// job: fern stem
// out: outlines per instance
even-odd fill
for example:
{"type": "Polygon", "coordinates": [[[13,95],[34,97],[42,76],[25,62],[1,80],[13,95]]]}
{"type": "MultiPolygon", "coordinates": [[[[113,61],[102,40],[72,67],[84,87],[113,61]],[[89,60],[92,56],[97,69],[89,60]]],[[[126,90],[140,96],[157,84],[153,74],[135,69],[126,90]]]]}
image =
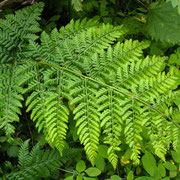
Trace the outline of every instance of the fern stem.
{"type": "Polygon", "coordinates": [[[79,174],[78,172],[73,170],[71,171],[65,169],[59,168],[58,167],[59,170],[69,173],[74,174],[72,175],[79,174]]]}
{"type": "MultiPolygon", "coordinates": [[[[113,139],[114,141],[114,135],[113,128],[114,130],[113,125],[114,127],[113,120],[113,108],[112,97],[113,99],[112,94],[112,89],[109,89],[110,93],[109,91],[109,97],[110,105],[109,109],[111,110],[111,134],[112,132],[113,139]]],[[[113,147],[114,149],[114,143],[112,140],[111,144],[113,147]]]]}
{"type": "MultiPolygon", "coordinates": [[[[67,68],[60,66],[48,63],[41,61],[37,63],[39,63],[39,64],[51,66],[64,70],[80,77],[91,80],[92,81],[99,84],[100,85],[104,86],[108,88],[116,90],[116,91],[121,93],[127,96],[133,98],[131,99],[135,99],[140,102],[152,109],[153,109],[161,114],[162,116],[167,118],[167,119],[171,120],[170,118],[158,109],[155,107],[151,105],[145,101],[132,94],[126,92],[113,86],[106,84],[103,82],[101,82],[85,75],[79,73],[67,68]]],[[[177,124],[173,122],[179,129],[180,127],[178,124],[177,124]]]]}

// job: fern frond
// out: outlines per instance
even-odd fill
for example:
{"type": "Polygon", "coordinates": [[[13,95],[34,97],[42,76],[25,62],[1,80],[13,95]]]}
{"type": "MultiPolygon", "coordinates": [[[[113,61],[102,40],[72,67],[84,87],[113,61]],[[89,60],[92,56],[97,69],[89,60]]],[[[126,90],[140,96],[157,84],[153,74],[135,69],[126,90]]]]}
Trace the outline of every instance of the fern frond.
{"type": "MultiPolygon", "coordinates": [[[[167,148],[169,145],[167,141],[168,138],[169,140],[169,134],[165,136],[164,133],[167,127],[168,122],[167,121],[161,114],[149,108],[145,108],[144,111],[143,115],[142,113],[142,117],[144,120],[143,126],[144,125],[147,127],[149,139],[150,139],[150,145],[151,143],[155,151],[155,154],[164,161],[165,161],[165,156],[167,149],[167,148]]],[[[170,131],[170,129],[169,130],[166,132],[170,131]]],[[[170,125],[169,127],[170,128],[170,125]]],[[[172,131],[172,128],[171,130],[172,131]]]]}
{"type": "Polygon", "coordinates": [[[166,145],[167,149],[170,149],[170,146],[173,140],[172,137],[172,131],[173,123],[171,122],[167,122],[166,127],[164,132],[165,134],[166,141],[166,145]]]}
{"type": "Polygon", "coordinates": [[[107,89],[103,88],[97,93],[97,97],[98,99],[97,103],[99,106],[98,111],[101,112],[100,121],[101,119],[101,128],[102,126],[104,130],[103,132],[105,135],[104,139],[104,143],[108,144],[109,146],[109,148],[107,152],[108,154],[108,158],[112,165],[113,165],[114,169],[116,168],[118,161],[118,156],[116,152],[119,151],[120,151],[120,146],[121,142],[120,137],[122,133],[122,121],[121,117],[119,113],[121,111],[121,107],[119,105],[119,101],[121,100],[122,96],[118,93],[111,89],[107,89]]]}
{"type": "Polygon", "coordinates": [[[142,138],[141,134],[142,130],[141,125],[142,127],[142,124],[140,116],[140,106],[143,105],[133,99],[127,100],[126,98],[125,100],[125,104],[124,101],[121,105],[123,114],[122,113],[122,117],[125,121],[126,126],[125,126],[124,130],[124,134],[126,138],[126,143],[128,144],[132,151],[131,158],[136,165],[140,163],[140,159],[139,161],[140,156],[139,156],[141,148],[140,143],[141,145],[142,138]]]}
{"type": "Polygon", "coordinates": [[[77,34],[73,34],[71,37],[64,40],[61,40],[61,36],[60,38],[61,32],[59,34],[56,29],[53,30],[50,36],[48,35],[44,32],[43,31],[41,41],[42,43],[40,47],[36,42],[31,42],[28,48],[32,54],[32,58],[33,56],[37,60],[43,59],[44,62],[54,62],[55,64],[62,65],[74,70],[77,69],[77,71],[80,72],[78,69],[81,68],[86,69],[86,67],[82,64],[86,61],[85,58],[96,51],[100,51],[101,49],[105,49],[109,47],[113,42],[115,40],[124,33],[123,29],[120,25],[120,27],[114,27],[111,25],[104,25],[104,24],[97,27],[98,26],[88,28],[86,31],[81,31],[77,34]],[[58,60],[57,58],[58,55],[58,60]]]}
{"type": "Polygon", "coordinates": [[[60,28],[60,32],[59,36],[61,41],[70,39],[76,35],[82,32],[87,30],[87,29],[91,27],[99,25],[98,24],[98,20],[94,19],[89,19],[88,21],[85,17],[82,21],[78,20],[74,22],[74,20],[71,20],[69,24],[64,27],[62,27],[60,28]]]}
{"type": "Polygon", "coordinates": [[[45,150],[40,150],[40,147],[37,143],[34,147],[30,153],[29,152],[29,140],[28,140],[26,141],[25,141],[20,150],[18,158],[19,158],[18,170],[12,172],[6,175],[6,178],[10,180],[14,180],[18,179],[21,180],[26,179],[30,179],[43,178],[50,177],[50,172],[52,172],[58,168],[61,164],[59,158],[60,160],[60,157],[58,153],[54,151],[48,151],[50,150],[43,151],[45,150]]]}
{"type": "MultiPolygon", "coordinates": [[[[99,76],[105,76],[102,74],[105,74],[112,73],[112,71],[116,72],[118,68],[122,66],[122,64],[124,64],[128,62],[137,62],[137,66],[138,66],[139,60],[143,55],[143,51],[141,51],[149,46],[149,43],[145,41],[145,42],[134,41],[130,40],[126,40],[125,43],[117,43],[112,49],[111,45],[108,49],[107,52],[103,51],[103,50],[95,54],[92,58],[92,63],[90,63],[92,67],[93,68],[89,67],[90,76],[94,78],[98,75],[99,76]]],[[[149,65],[153,64],[154,59],[149,65]]],[[[147,64],[147,59],[146,62],[147,64]]]]}
{"type": "Polygon", "coordinates": [[[179,128],[177,126],[173,126],[173,130],[172,133],[173,131],[172,137],[173,135],[173,144],[172,142],[173,148],[177,151],[179,151],[180,149],[180,135],[179,128]]]}
{"type": "Polygon", "coordinates": [[[72,41],[65,42],[65,46],[64,53],[66,56],[65,56],[67,59],[67,63],[64,64],[71,69],[70,67],[73,66],[73,67],[76,66],[84,69],[83,63],[85,62],[85,57],[87,57],[94,52],[97,52],[101,50],[101,49],[105,49],[108,48],[111,43],[124,33],[122,27],[114,27],[110,25],[100,25],[102,26],[89,28],[86,32],[83,32],[76,36],[77,37],[72,38],[72,41]],[[70,46],[73,45],[72,47],[70,46]]]}
{"type": "Polygon", "coordinates": [[[163,111],[164,111],[164,105],[171,104],[172,104],[172,103],[180,94],[180,92],[178,91],[173,91],[171,90],[166,93],[167,94],[162,95],[151,101],[151,103],[159,109],[163,111]]]}
{"type": "Polygon", "coordinates": [[[11,14],[5,15],[6,19],[0,19],[0,27],[11,36],[18,37],[22,40],[25,39],[34,39],[38,37],[33,34],[40,31],[39,25],[37,22],[37,20],[41,19],[39,17],[43,9],[44,4],[43,3],[39,3],[32,6],[29,6],[25,8],[22,10],[16,11],[16,13],[15,15],[11,14]]]}
{"type": "Polygon", "coordinates": [[[53,69],[45,71],[40,71],[36,63],[30,63],[32,62],[20,66],[17,72],[21,75],[22,79],[19,82],[22,86],[26,85],[28,87],[22,92],[26,93],[32,92],[26,100],[27,112],[31,111],[31,119],[36,122],[36,127],[38,127],[38,131],[43,130],[46,139],[52,147],[57,148],[61,153],[64,146],[64,140],[66,136],[68,117],[69,112],[67,107],[63,103],[63,97],[69,97],[66,92],[67,90],[63,92],[64,89],[66,89],[63,77],[62,79],[63,74],[56,70],[58,69],[53,69]],[[54,74],[55,72],[56,78],[50,80],[54,74]],[[46,88],[51,86],[52,88],[47,91],[46,92],[46,88]],[[25,72],[25,78],[24,74],[25,72]],[[53,87],[54,84],[54,89],[53,87]]]}
{"type": "MultiPolygon", "coordinates": [[[[19,156],[18,154],[19,162],[19,166],[22,167],[27,167],[30,162],[29,147],[29,140],[26,140],[22,145],[19,151],[19,156]]],[[[34,155],[36,155],[35,153],[34,155]]]]}
{"type": "Polygon", "coordinates": [[[97,87],[98,87],[96,83],[93,83],[85,79],[83,80],[80,79],[78,82],[75,82],[69,87],[70,89],[74,88],[72,92],[71,90],[71,95],[75,98],[71,101],[71,105],[75,104],[77,105],[75,109],[73,110],[74,118],[76,121],[76,127],[78,127],[77,133],[79,136],[80,141],[83,145],[88,157],[92,164],[94,164],[98,149],[100,132],[99,112],[97,111],[96,98],[97,87]]]}
{"type": "Polygon", "coordinates": [[[173,87],[176,83],[177,79],[177,75],[172,72],[167,73],[167,75],[166,76],[165,72],[161,72],[163,73],[159,73],[155,79],[154,77],[149,79],[140,81],[139,84],[139,93],[138,91],[139,97],[143,98],[141,99],[146,99],[146,101],[152,101],[152,99],[156,99],[157,97],[167,93],[169,90],[173,89],[173,87]]]}
{"type": "Polygon", "coordinates": [[[60,92],[58,93],[48,93],[48,95],[45,102],[46,109],[45,120],[47,132],[46,138],[50,143],[52,147],[56,147],[59,151],[60,152],[62,152],[64,145],[64,144],[63,140],[66,139],[66,135],[68,127],[67,125],[69,112],[68,109],[62,102],[63,101],[61,96],[60,92]]]}
{"type": "MultiPolygon", "coordinates": [[[[0,117],[1,124],[0,127],[10,136],[14,132],[14,128],[11,122],[18,121],[23,93],[27,96],[26,104],[27,108],[27,112],[31,111],[31,118],[35,123],[39,131],[43,131],[46,139],[51,146],[63,153],[68,126],[68,121],[69,111],[67,105],[67,101],[74,105],[73,114],[76,121],[77,133],[81,142],[84,146],[88,159],[94,164],[98,149],[101,127],[103,130],[104,141],[109,147],[108,152],[109,160],[115,169],[118,161],[117,151],[120,151],[122,145],[120,139],[124,138],[132,153],[131,158],[135,164],[138,164],[141,151],[141,145],[143,138],[142,134],[148,132],[148,142],[153,148],[155,154],[164,160],[167,149],[172,145],[177,151],[179,140],[178,122],[179,114],[179,109],[172,108],[173,102],[173,98],[177,95],[174,91],[178,84],[177,79],[178,74],[171,67],[168,73],[162,72],[166,64],[166,57],[145,56],[142,50],[149,46],[149,42],[145,41],[142,42],[130,40],[126,40],[121,43],[118,42],[112,46],[117,39],[127,31],[121,26],[114,27],[111,25],[97,24],[97,22],[92,20],[73,21],[68,25],[59,30],[55,29],[49,34],[42,32],[39,42],[34,40],[38,37],[34,33],[39,31],[39,26],[37,22],[40,13],[42,9],[42,4],[40,3],[18,12],[14,15],[7,15],[5,20],[0,20],[0,42],[1,62],[5,63],[14,61],[5,68],[1,68],[0,91],[1,102],[0,107],[1,112],[0,117]]],[[[38,157],[44,162],[49,157],[49,153],[41,153],[46,155],[38,157]]],[[[31,160],[38,148],[35,148],[29,156],[31,160]]],[[[32,162],[39,162],[35,158],[32,162]]],[[[30,169],[23,172],[30,172],[30,169]]],[[[27,164],[31,162],[27,160],[27,164]]]]}
{"type": "Polygon", "coordinates": [[[164,62],[168,58],[155,57],[155,56],[151,58],[152,57],[147,56],[144,60],[140,60],[136,62],[127,63],[123,65],[117,69],[117,84],[116,82],[115,86],[122,86],[126,88],[127,89],[131,89],[134,84],[138,84],[140,80],[147,79],[147,78],[156,76],[157,74],[163,70],[165,65],[164,62]]]}
{"type": "Polygon", "coordinates": [[[16,38],[14,37],[10,37],[8,33],[5,32],[0,29],[0,56],[1,62],[11,62],[14,58],[14,54],[13,49],[16,48],[17,44],[18,43],[16,38]]]}
{"type": "Polygon", "coordinates": [[[22,50],[29,40],[34,40],[38,38],[39,37],[34,34],[40,31],[39,24],[37,21],[38,20],[43,8],[43,3],[39,3],[32,6],[27,7],[22,10],[17,11],[15,15],[11,14],[6,15],[4,19],[0,19],[0,58],[2,63],[5,63],[13,61],[22,61],[21,57],[24,52],[22,50]]]}
{"type": "Polygon", "coordinates": [[[21,101],[23,100],[23,96],[21,95],[22,89],[16,84],[17,78],[15,71],[15,67],[12,65],[1,65],[0,68],[0,73],[2,76],[0,80],[0,85],[1,83],[0,90],[0,115],[0,129],[4,129],[3,130],[8,138],[8,142],[12,140],[12,136],[15,131],[15,129],[13,125],[13,122],[18,122],[19,120],[19,116],[17,115],[21,114],[21,110],[19,109],[23,106],[22,105],[21,101]]]}

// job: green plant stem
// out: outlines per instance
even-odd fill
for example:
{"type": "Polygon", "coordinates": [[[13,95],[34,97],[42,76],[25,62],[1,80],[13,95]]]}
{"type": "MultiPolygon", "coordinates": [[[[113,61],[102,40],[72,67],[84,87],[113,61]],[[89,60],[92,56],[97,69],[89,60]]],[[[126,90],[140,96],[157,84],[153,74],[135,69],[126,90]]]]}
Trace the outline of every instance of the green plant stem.
{"type": "Polygon", "coordinates": [[[59,168],[58,169],[65,172],[70,173],[74,175],[75,174],[80,174],[78,172],[73,170],[71,171],[65,169],[59,168]]]}
{"type": "Polygon", "coordinates": [[[48,63],[41,61],[38,63],[41,64],[55,67],[61,69],[65,70],[66,71],[71,72],[71,73],[83,78],[88,79],[101,85],[107,87],[111,89],[113,89],[127,96],[133,98],[131,99],[135,99],[140,102],[152,109],[153,109],[158,112],[164,117],[166,117],[166,115],[158,109],[155,107],[149,104],[143,100],[129,93],[127,93],[113,86],[106,84],[102,82],[100,82],[92,78],[79,73],[73,71],[64,67],[63,67],[56,65],[48,63]]]}
{"type": "MultiPolygon", "coordinates": [[[[41,61],[40,61],[36,63],[39,64],[46,65],[58,68],[64,70],[73,74],[77,76],[81,77],[85,79],[89,79],[89,80],[99,84],[103,86],[107,87],[111,89],[113,89],[125,95],[142,103],[152,109],[158,112],[169,121],[170,121],[174,124],[180,129],[180,125],[172,121],[173,120],[158,109],[155,107],[149,104],[145,101],[136,96],[133,95],[133,94],[125,92],[124,91],[117,88],[113,86],[106,84],[102,82],[100,82],[92,78],[85,75],[79,73],[67,68],[60,66],[48,63],[41,61]]],[[[21,62],[21,64],[23,64],[26,62],[21,62]]]]}

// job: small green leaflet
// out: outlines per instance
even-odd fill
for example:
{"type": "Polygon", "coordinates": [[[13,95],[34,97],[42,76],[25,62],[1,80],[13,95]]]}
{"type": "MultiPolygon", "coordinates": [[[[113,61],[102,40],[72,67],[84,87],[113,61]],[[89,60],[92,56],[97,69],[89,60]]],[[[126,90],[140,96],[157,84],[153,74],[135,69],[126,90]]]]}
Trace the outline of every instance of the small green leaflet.
{"type": "Polygon", "coordinates": [[[101,173],[101,172],[98,168],[92,167],[89,168],[85,171],[87,174],[88,175],[91,177],[95,177],[100,175],[101,173]]]}
{"type": "Polygon", "coordinates": [[[84,161],[82,160],[81,160],[77,162],[76,166],[76,170],[81,173],[82,172],[86,169],[86,166],[84,161]]]}
{"type": "Polygon", "coordinates": [[[122,178],[117,175],[113,175],[113,177],[112,175],[110,179],[113,180],[122,180],[122,178]]]}

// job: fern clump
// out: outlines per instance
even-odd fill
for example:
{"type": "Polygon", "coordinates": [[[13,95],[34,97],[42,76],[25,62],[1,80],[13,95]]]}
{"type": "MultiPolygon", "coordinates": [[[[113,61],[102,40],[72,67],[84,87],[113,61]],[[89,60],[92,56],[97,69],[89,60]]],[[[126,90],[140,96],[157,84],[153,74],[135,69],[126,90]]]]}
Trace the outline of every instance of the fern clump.
{"type": "MultiPolygon", "coordinates": [[[[167,149],[172,145],[175,150],[179,150],[179,125],[177,121],[178,109],[172,107],[173,99],[180,93],[174,90],[177,86],[178,73],[175,68],[170,68],[168,72],[164,70],[166,65],[167,57],[153,56],[145,56],[143,50],[149,47],[149,41],[124,40],[123,42],[118,42],[118,38],[127,33],[126,29],[121,26],[114,26],[107,24],[97,24],[96,20],[84,20],[75,22],[72,20],[67,26],[63,27],[58,31],[56,28],[49,34],[42,32],[40,39],[40,43],[37,43],[36,38],[31,38],[21,54],[18,54],[18,58],[13,59],[13,66],[9,64],[10,60],[3,60],[3,66],[1,66],[1,71],[6,67],[7,71],[12,72],[7,75],[14,89],[13,91],[16,95],[14,98],[17,103],[13,104],[17,109],[11,109],[5,113],[1,113],[1,120],[6,125],[0,126],[6,132],[7,126],[13,126],[12,122],[17,120],[24,94],[27,96],[26,100],[27,112],[31,112],[31,118],[35,123],[39,131],[43,131],[46,139],[51,146],[58,149],[62,154],[64,146],[68,127],[68,118],[71,109],[76,123],[76,127],[80,142],[84,146],[88,159],[94,164],[100,143],[104,143],[108,145],[108,158],[115,169],[118,161],[118,152],[125,143],[131,151],[131,158],[135,164],[139,164],[140,154],[143,150],[143,140],[146,139],[148,145],[152,146],[155,154],[164,160],[167,149]],[[103,142],[99,142],[102,134],[103,142]],[[16,79],[16,86],[12,83],[16,79]],[[16,115],[11,118],[12,113],[16,115]]],[[[10,94],[12,90],[7,83],[1,89],[3,99],[3,93],[10,94]]],[[[7,100],[4,105],[9,108],[11,101],[7,100]]],[[[6,36],[12,38],[7,35],[9,31],[5,29],[6,36]]],[[[12,23],[7,18],[7,22],[12,23]]],[[[8,133],[13,134],[13,130],[8,133]]],[[[37,8],[39,4],[33,7],[37,8]]],[[[23,39],[21,39],[20,44],[22,43],[23,39]]]]}

